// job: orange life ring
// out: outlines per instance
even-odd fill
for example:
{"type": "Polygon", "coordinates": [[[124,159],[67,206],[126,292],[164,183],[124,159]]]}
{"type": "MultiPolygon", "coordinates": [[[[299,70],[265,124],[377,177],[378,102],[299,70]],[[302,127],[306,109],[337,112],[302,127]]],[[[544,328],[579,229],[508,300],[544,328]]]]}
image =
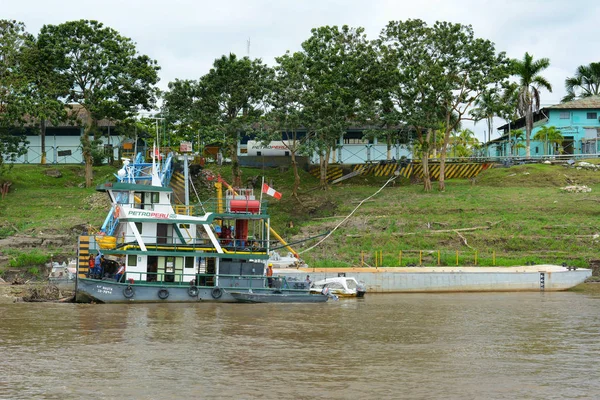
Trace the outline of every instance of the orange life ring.
{"type": "Polygon", "coordinates": [[[119,208],[120,207],[116,206],[113,216],[113,219],[118,219],[119,215],[119,208]]]}

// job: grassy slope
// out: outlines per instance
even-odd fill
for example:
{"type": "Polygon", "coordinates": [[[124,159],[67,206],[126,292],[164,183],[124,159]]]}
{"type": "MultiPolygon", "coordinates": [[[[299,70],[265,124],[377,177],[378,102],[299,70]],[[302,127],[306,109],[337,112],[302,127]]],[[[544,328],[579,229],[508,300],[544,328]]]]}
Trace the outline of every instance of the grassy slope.
{"type": "MultiPolygon", "coordinates": [[[[475,181],[463,180],[449,180],[446,192],[423,193],[421,185],[398,181],[367,202],[322,245],[302,255],[309,264],[315,266],[344,265],[359,265],[362,251],[366,262],[373,266],[375,253],[381,250],[385,267],[398,265],[402,250],[402,264],[419,262],[419,251],[423,250],[423,264],[436,265],[439,250],[442,265],[454,265],[459,250],[459,265],[473,265],[477,250],[478,264],[491,265],[494,251],[497,265],[523,264],[529,261],[559,263],[564,261],[581,266],[587,265],[587,260],[597,258],[598,240],[592,236],[599,233],[600,211],[600,173],[547,165],[524,165],[510,168],[498,168],[483,172],[475,181]],[[592,193],[566,194],[558,189],[567,184],[567,177],[572,181],[592,187],[592,193]],[[474,227],[490,227],[457,233],[452,230],[474,227]]],[[[82,189],[77,186],[83,182],[83,169],[79,166],[60,166],[63,178],[49,178],[43,175],[44,166],[17,166],[0,180],[7,178],[14,182],[9,196],[0,203],[0,238],[17,232],[36,236],[43,232],[80,232],[82,225],[89,223],[100,226],[106,214],[106,201],[92,189],[82,189]]],[[[303,171],[299,201],[290,196],[293,177],[291,171],[281,173],[278,169],[244,169],[244,178],[261,175],[285,196],[281,201],[270,200],[271,223],[279,233],[290,241],[300,240],[329,231],[356,207],[359,202],[376,191],[387,179],[355,177],[326,191],[316,189],[318,181],[303,171]]],[[[115,168],[103,167],[96,170],[96,183],[111,178],[115,168]]],[[[202,200],[214,195],[209,188],[199,188],[202,200]]],[[[313,240],[294,247],[300,252],[317,241],[313,240]]],[[[226,179],[231,175],[226,168],[220,171],[226,179]]]]}

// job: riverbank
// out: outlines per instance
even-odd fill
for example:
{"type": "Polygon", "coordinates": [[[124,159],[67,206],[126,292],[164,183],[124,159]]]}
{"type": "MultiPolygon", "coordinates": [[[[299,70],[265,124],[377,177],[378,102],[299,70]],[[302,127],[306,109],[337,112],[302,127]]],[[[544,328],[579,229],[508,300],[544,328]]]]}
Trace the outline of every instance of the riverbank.
{"type": "MultiPolygon", "coordinates": [[[[505,168],[492,168],[469,180],[455,179],[448,181],[446,191],[423,192],[422,184],[399,178],[355,211],[351,218],[340,224],[361,201],[375,193],[386,182],[387,177],[357,176],[323,190],[318,190],[318,180],[304,171],[300,171],[301,185],[297,199],[291,194],[293,174],[291,170],[244,168],[243,174],[247,181],[261,176],[283,195],[281,200],[268,199],[271,222],[276,231],[298,251],[310,267],[382,266],[393,267],[412,265],[437,266],[507,266],[539,264],[567,264],[587,269],[596,257],[600,234],[598,227],[600,182],[600,172],[570,168],[557,165],[528,164],[505,168]],[[591,187],[592,193],[567,193],[560,188],[574,182],[591,187]],[[335,229],[334,233],[315,248],[310,248],[327,233],[335,229]]],[[[0,267],[11,263],[29,268],[28,260],[18,258],[24,253],[40,252],[49,261],[50,257],[74,258],[78,235],[100,227],[106,216],[108,204],[104,195],[81,186],[84,180],[83,167],[74,165],[54,166],[17,165],[0,179],[12,181],[11,191],[2,201],[0,209],[0,240],[0,267]],[[49,169],[61,171],[61,178],[46,175],[49,169]]],[[[215,187],[200,174],[193,183],[202,200],[216,197],[215,187]]],[[[114,179],[115,166],[95,167],[95,184],[114,179]]],[[[211,172],[227,178],[231,172],[229,167],[211,167],[211,172]]]]}
{"type": "Polygon", "coordinates": [[[69,285],[58,285],[45,281],[32,282],[21,284],[0,283],[0,304],[14,303],[19,302],[68,302],[74,295],[74,288],[72,283],[69,285]]]}

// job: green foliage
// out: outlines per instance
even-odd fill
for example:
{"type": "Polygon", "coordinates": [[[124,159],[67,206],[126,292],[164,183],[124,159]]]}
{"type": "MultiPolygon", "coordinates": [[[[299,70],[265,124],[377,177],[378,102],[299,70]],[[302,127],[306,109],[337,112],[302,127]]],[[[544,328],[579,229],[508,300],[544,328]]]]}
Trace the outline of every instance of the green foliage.
{"type": "Polygon", "coordinates": [[[87,113],[82,122],[87,126],[81,140],[86,167],[86,184],[89,188],[92,184],[93,144],[89,136],[93,134],[95,140],[97,132],[95,128],[100,119],[123,120],[136,113],[138,109],[150,110],[155,104],[157,90],[154,85],[158,82],[158,67],[156,62],[145,55],[138,54],[134,42],[130,39],[122,36],[115,30],[97,21],[80,20],[66,22],[58,25],[47,25],[43,26],[38,37],[38,46],[43,55],[56,66],[54,72],[67,81],[69,89],[65,102],[79,104],[87,113]]]}
{"type": "MultiPolygon", "coordinates": [[[[25,30],[25,26],[22,22],[0,19],[0,169],[8,161],[13,161],[26,152],[26,142],[23,136],[15,135],[15,129],[23,125],[23,116],[27,110],[24,103],[25,98],[21,94],[28,84],[21,66],[21,54],[23,46],[30,36],[25,30]]],[[[4,171],[3,167],[0,172],[4,171]]]]}
{"type": "Polygon", "coordinates": [[[531,135],[533,128],[533,113],[539,110],[540,104],[540,89],[544,88],[552,92],[551,84],[543,77],[539,74],[544,70],[549,67],[550,63],[549,58],[543,58],[534,61],[533,56],[526,52],[522,60],[512,60],[511,65],[512,73],[519,79],[518,98],[518,110],[520,114],[525,116],[526,121],[525,125],[526,131],[525,140],[526,138],[526,157],[530,158],[530,145],[531,135]]]}
{"type": "Polygon", "coordinates": [[[37,270],[36,266],[39,266],[44,264],[50,260],[50,257],[47,255],[34,250],[34,251],[26,253],[18,253],[11,255],[11,258],[9,262],[9,267],[16,268],[27,267],[32,270],[35,269],[37,270]]]}
{"type": "Polygon", "coordinates": [[[583,98],[593,96],[600,95],[600,62],[593,62],[588,65],[580,65],[576,71],[575,76],[567,78],[565,81],[565,87],[568,94],[561,101],[564,102],[575,100],[577,98],[583,98]]]}

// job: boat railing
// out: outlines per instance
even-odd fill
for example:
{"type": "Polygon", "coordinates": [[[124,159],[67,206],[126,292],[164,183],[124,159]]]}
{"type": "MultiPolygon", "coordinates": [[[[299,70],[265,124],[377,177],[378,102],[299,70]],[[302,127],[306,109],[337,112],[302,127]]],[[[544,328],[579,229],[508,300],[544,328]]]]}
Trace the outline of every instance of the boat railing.
{"type": "MultiPolygon", "coordinates": [[[[184,237],[180,238],[171,236],[157,236],[141,235],[141,238],[147,251],[154,252],[193,252],[218,253],[216,248],[209,238],[196,238],[184,237]]],[[[251,236],[245,239],[227,238],[216,238],[224,254],[231,254],[268,255],[268,241],[255,238],[251,236]]],[[[90,253],[105,252],[108,254],[118,254],[120,251],[141,250],[141,247],[135,238],[122,236],[118,237],[100,235],[89,241],[89,249],[90,253]]]]}

